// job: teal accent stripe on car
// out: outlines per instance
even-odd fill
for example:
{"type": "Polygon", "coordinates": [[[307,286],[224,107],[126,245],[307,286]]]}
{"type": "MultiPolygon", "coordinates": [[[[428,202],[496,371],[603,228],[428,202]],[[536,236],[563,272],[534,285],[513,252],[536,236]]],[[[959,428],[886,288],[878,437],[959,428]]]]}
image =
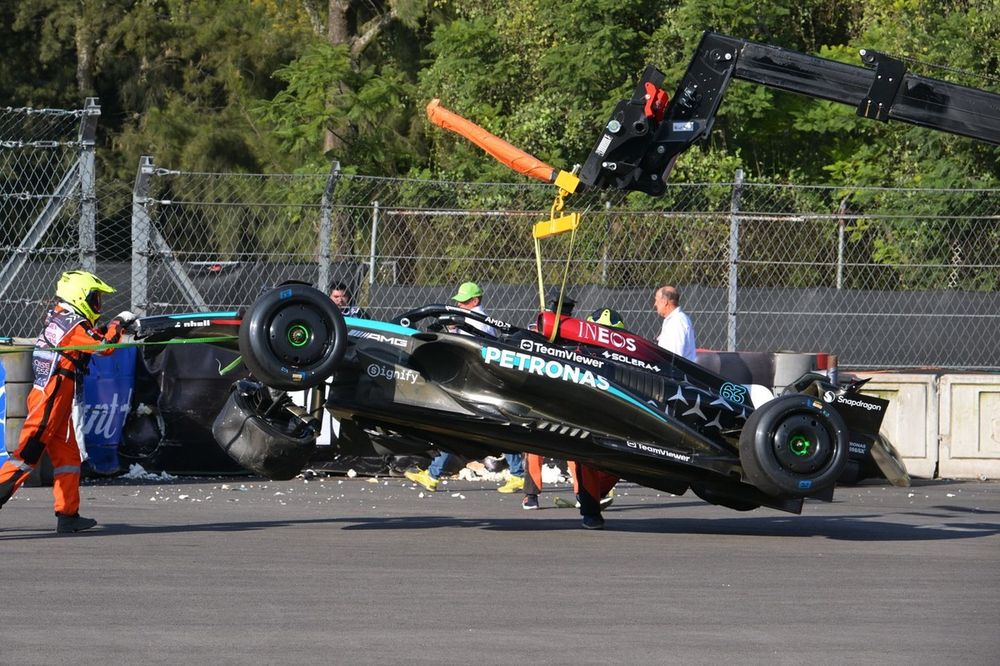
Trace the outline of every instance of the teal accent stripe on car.
{"type": "Polygon", "coordinates": [[[419,332],[415,329],[405,327],[395,324],[373,320],[350,317],[345,317],[345,322],[348,327],[353,328],[359,328],[373,330],[407,336],[411,336],[419,332]]]}
{"type": "Polygon", "coordinates": [[[174,314],[168,315],[169,318],[174,319],[198,319],[209,318],[232,317],[236,317],[239,313],[236,311],[229,311],[227,312],[209,312],[180,314],[174,314]]]}
{"type": "Polygon", "coordinates": [[[637,400],[628,394],[613,386],[611,386],[606,390],[610,393],[644,410],[650,414],[664,421],[667,421],[666,416],[651,408],[647,405],[637,400]]]}

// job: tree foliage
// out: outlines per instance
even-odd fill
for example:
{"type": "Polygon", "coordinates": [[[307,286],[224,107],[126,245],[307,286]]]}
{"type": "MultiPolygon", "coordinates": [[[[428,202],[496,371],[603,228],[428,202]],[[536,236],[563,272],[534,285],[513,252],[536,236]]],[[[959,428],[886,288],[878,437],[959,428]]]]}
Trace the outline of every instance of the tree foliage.
{"type": "MultiPolygon", "coordinates": [[[[102,102],[102,159],[111,173],[131,177],[139,154],[154,154],[158,163],[181,169],[229,171],[323,170],[331,157],[358,171],[381,174],[435,174],[450,178],[492,180],[516,178],[460,140],[427,125],[422,108],[432,97],[556,166],[566,168],[584,159],[615,101],[626,95],[647,61],[658,65],[672,82],[679,79],[703,30],[707,29],[856,64],[859,46],[905,57],[912,72],[994,90],[1000,71],[1000,13],[995,0],[897,0],[876,5],[855,0],[779,0],[765,4],[742,0],[382,0],[23,0],[0,5],[0,99],[7,105],[79,107],[84,96],[97,95],[102,102]],[[933,69],[922,63],[947,64],[947,69],[933,69]]],[[[859,120],[849,108],[735,81],[723,103],[711,139],[680,158],[674,179],[724,178],[736,164],[756,179],[956,187],[998,183],[1000,160],[995,147],[930,130],[859,120]]]]}

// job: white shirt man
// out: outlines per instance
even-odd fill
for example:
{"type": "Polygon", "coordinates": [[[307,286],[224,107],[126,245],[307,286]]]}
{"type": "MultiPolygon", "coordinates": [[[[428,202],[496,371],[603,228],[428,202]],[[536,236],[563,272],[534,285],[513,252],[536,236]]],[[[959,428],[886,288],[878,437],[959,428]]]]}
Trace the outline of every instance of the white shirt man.
{"type": "Polygon", "coordinates": [[[657,339],[657,344],[665,349],[692,361],[696,361],[695,332],[690,319],[679,306],[680,295],[676,287],[665,285],[656,290],[654,298],[654,306],[658,314],[664,318],[662,324],[660,333],[657,339]]]}

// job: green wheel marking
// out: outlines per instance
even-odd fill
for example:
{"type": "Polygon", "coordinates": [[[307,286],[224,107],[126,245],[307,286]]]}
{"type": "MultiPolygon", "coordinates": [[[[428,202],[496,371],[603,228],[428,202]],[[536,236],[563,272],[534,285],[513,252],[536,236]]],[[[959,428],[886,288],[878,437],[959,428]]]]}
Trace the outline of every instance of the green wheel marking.
{"type": "Polygon", "coordinates": [[[797,456],[805,456],[809,454],[812,447],[812,442],[804,436],[800,435],[794,435],[789,442],[789,447],[793,454],[797,456]]]}
{"type": "Polygon", "coordinates": [[[297,324],[289,328],[287,336],[289,343],[294,347],[301,347],[308,344],[311,334],[309,330],[305,325],[297,324]]]}

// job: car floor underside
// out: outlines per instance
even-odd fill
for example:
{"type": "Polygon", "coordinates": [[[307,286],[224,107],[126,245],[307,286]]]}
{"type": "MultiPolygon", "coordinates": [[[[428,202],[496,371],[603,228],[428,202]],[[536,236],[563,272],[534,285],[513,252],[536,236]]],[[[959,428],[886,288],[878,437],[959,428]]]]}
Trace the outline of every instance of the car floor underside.
{"type": "MultiPolygon", "coordinates": [[[[632,482],[681,496],[691,487],[702,497],[706,496],[746,507],[766,506],[791,513],[801,513],[802,498],[772,498],[754,487],[740,482],[738,476],[723,477],[718,473],[694,464],[677,461],[658,453],[645,453],[633,442],[597,435],[573,436],[479,418],[439,414],[431,420],[425,411],[396,406],[391,414],[355,406],[346,412],[342,406],[332,404],[328,407],[336,417],[353,421],[361,430],[378,429],[385,438],[397,433],[407,437],[426,440],[429,447],[439,448],[470,458],[479,458],[504,452],[535,453],[546,457],[583,462],[632,482]]],[[[734,460],[697,461],[704,465],[715,463],[722,467],[733,467],[734,460]]],[[[645,449],[666,450],[646,445],[645,449]]],[[[739,475],[734,467],[732,474],[739,475]]]]}

